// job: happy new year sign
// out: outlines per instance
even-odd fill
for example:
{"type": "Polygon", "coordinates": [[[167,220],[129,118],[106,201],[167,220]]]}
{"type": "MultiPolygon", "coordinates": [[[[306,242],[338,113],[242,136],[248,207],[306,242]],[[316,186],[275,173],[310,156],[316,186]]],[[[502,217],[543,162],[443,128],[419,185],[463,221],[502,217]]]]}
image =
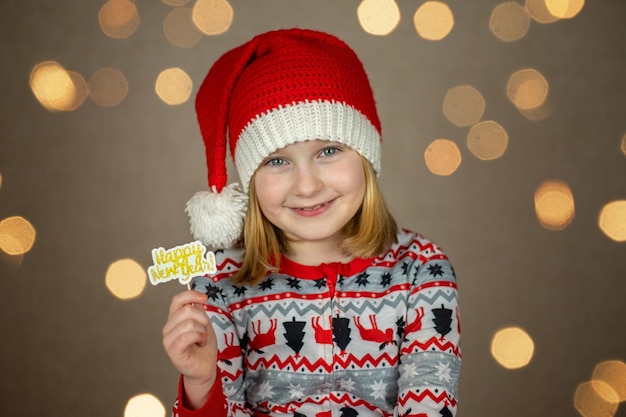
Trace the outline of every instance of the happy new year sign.
{"type": "Polygon", "coordinates": [[[175,279],[179,280],[181,284],[188,284],[193,277],[214,273],[216,272],[216,263],[214,253],[210,251],[207,252],[206,248],[199,240],[169,249],[159,248],[152,249],[152,256],[154,264],[148,268],[148,273],[151,284],[155,285],[175,279]]]}

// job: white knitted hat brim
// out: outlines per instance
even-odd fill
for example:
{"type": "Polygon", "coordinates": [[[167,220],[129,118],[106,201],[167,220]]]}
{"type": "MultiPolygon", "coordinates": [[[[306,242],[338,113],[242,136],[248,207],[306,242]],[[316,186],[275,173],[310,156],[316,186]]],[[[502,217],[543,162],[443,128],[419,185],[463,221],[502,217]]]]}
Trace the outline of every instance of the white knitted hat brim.
{"type": "Polygon", "coordinates": [[[291,105],[283,106],[260,115],[249,122],[241,133],[236,143],[235,162],[243,191],[247,192],[250,179],[263,160],[272,153],[290,144],[317,139],[339,142],[354,149],[369,161],[377,175],[380,173],[380,155],[381,151],[380,134],[371,122],[360,112],[353,107],[339,102],[321,101],[308,101],[291,105]]]}

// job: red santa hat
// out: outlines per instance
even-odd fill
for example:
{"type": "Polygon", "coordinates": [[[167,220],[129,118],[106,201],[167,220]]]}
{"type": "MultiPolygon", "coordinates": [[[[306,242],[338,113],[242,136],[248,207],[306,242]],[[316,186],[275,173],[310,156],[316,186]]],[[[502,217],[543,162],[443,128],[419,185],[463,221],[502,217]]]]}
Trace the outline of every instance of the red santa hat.
{"type": "Polygon", "coordinates": [[[196,96],[196,112],[206,152],[209,191],[196,193],[188,202],[186,210],[190,216],[191,231],[195,238],[212,248],[230,247],[241,238],[247,207],[247,193],[252,176],[262,161],[273,152],[293,143],[316,139],[340,142],[356,150],[370,162],[378,175],[380,168],[381,127],[372,90],[362,64],[353,50],[341,40],[326,33],[301,29],[289,29],[264,33],[221,56],[210,69],[196,96]],[[241,182],[227,185],[226,157],[228,144],[241,182]]]}

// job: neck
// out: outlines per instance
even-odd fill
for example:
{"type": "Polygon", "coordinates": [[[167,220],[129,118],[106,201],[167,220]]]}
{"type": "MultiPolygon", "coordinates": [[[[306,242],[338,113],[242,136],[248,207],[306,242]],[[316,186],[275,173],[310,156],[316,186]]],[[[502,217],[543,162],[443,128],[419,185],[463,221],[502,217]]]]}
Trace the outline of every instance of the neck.
{"type": "Polygon", "coordinates": [[[339,262],[344,263],[351,261],[354,257],[347,254],[339,248],[338,243],[330,244],[327,242],[319,242],[311,241],[303,242],[291,241],[288,245],[288,251],[285,255],[291,260],[300,264],[313,266],[325,263],[339,262]]]}

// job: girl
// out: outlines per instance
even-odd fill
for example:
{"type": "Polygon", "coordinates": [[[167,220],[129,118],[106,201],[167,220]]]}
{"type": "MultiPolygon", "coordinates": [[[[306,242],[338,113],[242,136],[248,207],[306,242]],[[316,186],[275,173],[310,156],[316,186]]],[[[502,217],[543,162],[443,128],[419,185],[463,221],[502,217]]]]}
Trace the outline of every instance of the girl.
{"type": "Polygon", "coordinates": [[[174,416],[281,416],[318,417],[415,416],[426,417],[455,416],[457,408],[457,385],[461,362],[456,281],[452,267],[439,247],[420,235],[397,227],[383,200],[376,178],[380,170],[381,127],[368,78],[359,59],[347,45],[329,34],[291,28],[262,34],[223,55],[212,67],[197,94],[196,109],[206,150],[210,191],[196,194],[187,205],[193,235],[216,250],[217,274],[194,279],[193,290],[174,295],[163,331],[164,348],[181,375],[174,416]],[[242,184],[227,185],[225,164],[227,140],[242,184]]]}

